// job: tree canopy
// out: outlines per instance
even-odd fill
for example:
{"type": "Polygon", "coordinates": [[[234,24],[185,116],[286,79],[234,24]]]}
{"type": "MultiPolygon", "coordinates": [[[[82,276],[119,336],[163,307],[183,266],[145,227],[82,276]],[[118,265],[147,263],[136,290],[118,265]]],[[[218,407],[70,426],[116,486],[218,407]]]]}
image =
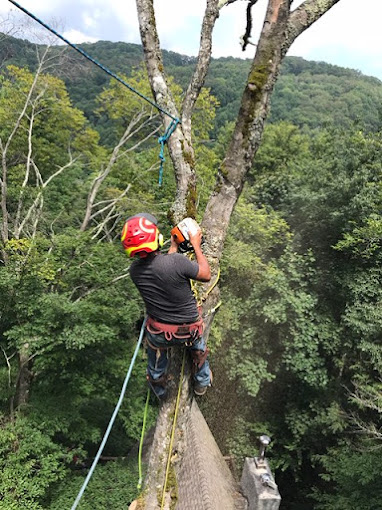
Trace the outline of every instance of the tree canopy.
{"type": "MultiPolygon", "coordinates": [[[[210,343],[216,385],[202,404],[221,450],[240,466],[244,456],[253,456],[259,433],[268,432],[274,439],[269,454],[285,505],[294,510],[360,508],[374,510],[382,503],[379,489],[381,406],[381,247],[382,157],[380,105],[382,83],[352,70],[286,57],[272,100],[271,117],[231,221],[221,264],[221,307],[211,328],[210,343]],[[223,399],[225,420],[220,414],[223,399]]],[[[159,216],[165,237],[169,234],[168,210],[177,186],[167,161],[162,189],[158,187],[158,117],[119,86],[76,62],[66,77],[65,59],[60,68],[39,69],[34,48],[26,41],[8,38],[7,47],[1,39],[0,135],[2,156],[2,230],[0,276],[0,343],[1,349],[0,384],[0,508],[59,509],[72,504],[111,414],[138,335],[143,313],[142,303],[128,275],[129,263],[117,243],[124,216],[144,208],[159,216]]],[[[195,109],[192,128],[198,181],[199,220],[215,185],[215,175],[227,149],[239,103],[237,84],[247,76],[250,62],[230,58],[213,60],[195,109]]],[[[105,452],[101,465],[82,503],[85,509],[106,507],[123,508],[136,496],[137,472],[134,447],[140,435],[143,408],[146,395],[144,357],[138,359],[130,388],[105,452]]],[[[100,42],[85,48],[128,78],[142,91],[150,92],[140,46],[100,42]]],[[[175,103],[179,108],[196,59],[164,51],[164,62],[173,77],[168,80],[175,103]]],[[[157,403],[150,401],[149,424],[155,423],[157,403]]]]}

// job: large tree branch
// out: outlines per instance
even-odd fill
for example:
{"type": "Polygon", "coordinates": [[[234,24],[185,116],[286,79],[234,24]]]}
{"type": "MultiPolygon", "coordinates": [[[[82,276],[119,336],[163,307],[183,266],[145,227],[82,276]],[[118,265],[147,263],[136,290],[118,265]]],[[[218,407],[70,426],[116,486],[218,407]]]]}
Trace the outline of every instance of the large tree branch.
{"type": "MultiPolygon", "coordinates": [[[[136,0],[139,24],[147,71],[153,95],[155,100],[161,108],[167,111],[173,116],[179,118],[179,114],[166,81],[162,57],[156,25],[153,0],[136,0]]],[[[179,125],[167,142],[168,147],[174,167],[177,190],[173,206],[173,221],[175,222],[186,216],[195,216],[196,212],[195,203],[196,189],[195,158],[191,140],[179,125]]],[[[172,120],[168,115],[162,114],[164,126],[167,130],[172,120]]]]}
{"type": "Polygon", "coordinates": [[[202,224],[205,230],[212,234],[207,237],[206,249],[209,256],[218,262],[221,256],[229,221],[234,207],[243,187],[246,175],[252,164],[254,155],[260,144],[264,124],[269,108],[269,101],[282,59],[282,47],[289,14],[289,0],[269,0],[263,27],[259,40],[256,53],[252,64],[245,89],[243,93],[240,109],[236,124],[225,159],[221,165],[216,188],[208,203],[206,213],[202,224]]]}
{"type": "Polygon", "coordinates": [[[202,25],[199,52],[197,60],[197,64],[190,82],[184,99],[182,111],[182,123],[183,129],[187,137],[191,140],[191,117],[195,104],[205,80],[206,75],[208,70],[211,57],[212,45],[212,34],[215,23],[219,15],[218,0],[207,0],[207,5],[202,25]]]}
{"type": "Polygon", "coordinates": [[[287,51],[298,36],[307,29],[320,18],[336,4],[341,0],[306,0],[290,14],[284,47],[285,54],[287,51]]]}

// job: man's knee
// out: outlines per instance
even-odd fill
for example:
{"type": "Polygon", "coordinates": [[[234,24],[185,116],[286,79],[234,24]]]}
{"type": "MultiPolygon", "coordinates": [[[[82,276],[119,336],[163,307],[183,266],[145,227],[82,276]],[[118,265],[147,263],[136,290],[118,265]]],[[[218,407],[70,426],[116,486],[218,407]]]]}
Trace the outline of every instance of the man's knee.
{"type": "Polygon", "coordinates": [[[205,362],[207,358],[209,353],[209,349],[207,348],[204,350],[195,349],[191,350],[191,355],[194,366],[198,369],[202,367],[205,362]]]}

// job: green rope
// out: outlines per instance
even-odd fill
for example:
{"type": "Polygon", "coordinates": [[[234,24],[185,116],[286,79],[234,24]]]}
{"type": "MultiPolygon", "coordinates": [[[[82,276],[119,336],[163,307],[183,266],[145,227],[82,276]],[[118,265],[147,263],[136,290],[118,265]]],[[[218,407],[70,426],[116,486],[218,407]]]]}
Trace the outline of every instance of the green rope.
{"type": "Polygon", "coordinates": [[[150,393],[150,388],[148,388],[145,407],[144,411],[142,429],[139,447],[138,459],[139,479],[137,486],[137,489],[140,490],[142,486],[142,478],[143,480],[142,471],[142,455],[143,443],[145,432],[146,423],[150,393]]]}

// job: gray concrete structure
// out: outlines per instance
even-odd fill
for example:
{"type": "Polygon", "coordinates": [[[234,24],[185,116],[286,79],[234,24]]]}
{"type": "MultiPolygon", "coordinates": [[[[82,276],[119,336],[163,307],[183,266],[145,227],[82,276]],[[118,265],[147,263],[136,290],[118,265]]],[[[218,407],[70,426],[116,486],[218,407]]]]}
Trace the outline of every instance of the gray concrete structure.
{"type": "Polygon", "coordinates": [[[266,459],[254,458],[246,458],[241,481],[241,486],[243,494],[248,499],[248,510],[278,510],[280,505],[281,499],[278,489],[273,477],[266,459]]]}

